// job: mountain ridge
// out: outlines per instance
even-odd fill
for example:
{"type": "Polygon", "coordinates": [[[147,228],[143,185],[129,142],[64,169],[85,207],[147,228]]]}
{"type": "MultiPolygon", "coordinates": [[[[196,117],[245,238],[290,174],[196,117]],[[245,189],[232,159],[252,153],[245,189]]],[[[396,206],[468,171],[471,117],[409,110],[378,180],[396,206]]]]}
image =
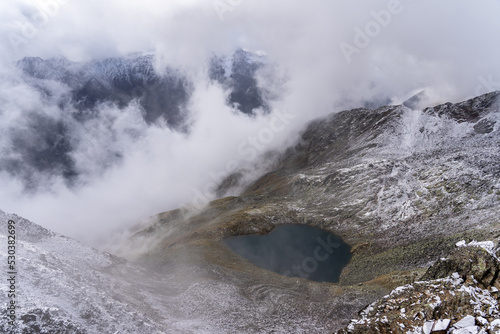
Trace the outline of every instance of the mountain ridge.
{"type": "MultiPolygon", "coordinates": [[[[437,292],[476,283],[464,280],[475,271],[462,271],[460,263],[468,263],[475,251],[461,251],[454,256],[457,242],[490,241],[498,242],[500,237],[500,125],[499,92],[493,92],[456,104],[445,104],[423,110],[413,110],[404,106],[386,106],[374,110],[362,108],[340,112],[312,122],[305,128],[298,143],[276,157],[276,163],[269,171],[245,187],[241,194],[212,201],[204,208],[183,208],[155,215],[114,250],[114,254],[127,254],[131,262],[98,252],[96,256],[105,260],[102,265],[94,265],[88,251],[79,252],[88,260],[76,260],[74,252],[60,252],[61,247],[54,247],[20,235],[25,251],[23,275],[42,275],[39,282],[54,281],[48,270],[58,263],[61,270],[56,273],[70,279],[81,270],[90,270],[86,277],[91,284],[70,285],[74,291],[53,299],[31,298],[48,309],[52,307],[71,310],[59,319],[71,319],[71,324],[92,333],[115,326],[113,309],[106,306],[116,303],[128,311],[121,315],[122,332],[134,332],[144,318],[153,329],[148,332],[173,330],[182,333],[252,333],[261,331],[323,333],[341,330],[351,323],[352,330],[362,330],[372,313],[362,313],[361,322],[357,313],[369,304],[384,307],[392,302],[389,298],[379,300],[399,286],[414,284],[404,291],[419,291],[433,285],[437,292]],[[313,282],[300,278],[283,276],[254,266],[228,249],[221,240],[237,235],[266,234],[281,224],[305,224],[318,227],[338,235],[352,247],[352,259],[342,272],[339,284],[313,282]],[[463,282],[446,277],[456,270],[463,274],[463,282]],[[85,297],[82,309],[72,301],[79,300],[78,293],[85,297]],[[46,263],[38,256],[45,252],[46,263]],[[445,258],[456,259],[446,263],[445,258]]],[[[437,305],[414,324],[418,327],[437,320],[434,311],[441,305],[437,305]]],[[[20,280],[26,292],[44,290],[35,280],[20,280]]],[[[498,270],[496,262],[487,260],[488,265],[475,270],[498,270]]],[[[37,310],[34,315],[23,320],[25,326],[36,325],[37,310]]],[[[64,240],[49,233],[48,240],[64,240]]],[[[493,291],[473,290],[489,296],[493,291]]],[[[457,321],[466,315],[456,311],[457,321]]],[[[370,322],[384,329],[384,323],[370,322]]]]}
{"type": "MultiPolygon", "coordinates": [[[[44,60],[38,57],[25,57],[14,64],[20,73],[19,82],[39,98],[42,105],[21,110],[16,117],[16,121],[24,126],[9,126],[4,133],[1,149],[4,153],[0,159],[0,171],[4,171],[24,183],[25,190],[36,192],[41,183],[39,179],[45,180],[62,179],[69,189],[85,181],[91,171],[104,172],[113,166],[119,165],[128,153],[118,139],[135,142],[151,127],[161,127],[179,133],[190,133],[190,105],[195,88],[191,78],[186,71],[170,66],[161,71],[155,67],[156,57],[150,54],[136,53],[125,57],[107,58],[85,62],[74,62],[62,57],[44,60]],[[106,143],[94,142],[93,137],[86,134],[94,130],[105,139],[106,143]],[[120,116],[129,122],[126,128],[120,123],[120,116]],[[86,154],[97,150],[96,157],[91,157],[86,154]],[[92,165],[88,170],[79,166],[92,165]]],[[[211,85],[217,85],[228,94],[226,104],[236,112],[252,117],[258,108],[269,111],[270,94],[265,94],[258,81],[258,72],[268,64],[265,56],[239,49],[230,57],[214,57],[208,61],[209,73],[204,74],[211,85]],[[224,69],[217,75],[218,58],[223,59],[232,70],[227,74],[224,69]]]]}

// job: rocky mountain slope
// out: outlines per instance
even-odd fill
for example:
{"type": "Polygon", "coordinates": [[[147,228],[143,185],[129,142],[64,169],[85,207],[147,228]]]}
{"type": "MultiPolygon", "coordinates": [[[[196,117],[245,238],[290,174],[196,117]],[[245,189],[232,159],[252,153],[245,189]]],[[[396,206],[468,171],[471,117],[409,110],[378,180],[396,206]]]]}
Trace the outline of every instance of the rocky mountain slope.
{"type": "MultiPolygon", "coordinates": [[[[274,169],[251,184],[240,196],[220,199],[198,212],[179,210],[158,215],[155,222],[135,235],[135,242],[141,244],[147,239],[150,245],[140,260],[160,266],[177,263],[179,255],[206,266],[215,265],[226,272],[241,272],[243,281],[237,284],[243,288],[247,287],[250,279],[282,285],[290,280],[251,266],[220,245],[221,240],[230,236],[267,233],[280,224],[299,223],[320,227],[338,235],[353,248],[352,260],[340,276],[340,286],[344,292],[330,297],[342,312],[328,320],[331,328],[339,328],[356,308],[361,309],[366,299],[377,298],[394,287],[417,280],[432,263],[452,251],[459,240],[495,240],[499,237],[500,151],[498,93],[491,93],[457,104],[447,104],[421,110],[413,110],[403,106],[387,106],[375,110],[357,109],[338,113],[312,123],[304,132],[300,143],[278,158],[274,169]],[[344,294],[354,294],[356,298],[346,302],[344,294]]],[[[310,303],[319,302],[310,296],[310,303]]]]}
{"type": "Polygon", "coordinates": [[[1,311],[0,332],[5,333],[141,333],[166,332],[170,327],[155,315],[156,311],[151,307],[156,299],[159,304],[158,295],[149,284],[154,281],[156,289],[163,289],[167,294],[170,289],[161,277],[146,275],[142,268],[111,255],[98,251],[73,240],[54,233],[15,215],[8,215],[0,211],[0,218],[3,228],[0,234],[3,246],[0,255],[3,264],[7,264],[7,220],[13,220],[16,224],[16,233],[17,247],[16,263],[18,278],[16,286],[17,320],[18,329],[14,331],[6,316],[5,298],[2,302],[3,306],[1,311]],[[144,308],[145,300],[150,300],[149,307],[144,308]],[[140,277],[151,277],[149,283],[140,277]]]}
{"type": "MultiPolygon", "coordinates": [[[[273,281],[249,280],[244,290],[239,286],[243,278],[238,272],[228,273],[212,265],[205,266],[188,261],[181,266],[170,265],[159,268],[131,262],[91,248],[73,240],[54,233],[17,216],[0,212],[0,220],[5,228],[9,219],[15,221],[17,246],[16,261],[16,328],[11,327],[6,305],[11,299],[3,299],[0,314],[0,332],[5,333],[158,333],[252,333],[270,329],[280,333],[290,332],[304,333],[309,332],[312,326],[322,332],[327,321],[337,307],[334,301],[321,294],[326,290],[330,296],[341,291],[324,283],[322,290],[310,282],[291,281],[282,285],[279,278],[273,281]],[[317,301],[310,304],[311,296],[317,301]]],[[[0,253],[1,263],[7,263],[7,228],[0,231],[0,240],[4,246],[0,253]]],[[[364,298],[355,294],[348,299],[364,298]]]]}
{"type": "MultiPolygon", "coordinates": [[[[117,331],[121,333],[159,332],[192,333],[327,333],[342,330],[353,332],[396,331],[391,323],[400,327],[400,333],[411,327],[417,332],[446,327],[444,331],[474,327],[493,330],[497,324],[497,286],[498,262],[494,243],[476,243],[456,249],[456,244],[490,240],[496,243],[500,236],[500,144],[498,91],[456,104],[446,104],[422,110],[413,110],[404,106],[388,106],[375,109],[356,109],[337,113],[311,123],[304,131],[298,144],[277,156],[273,169],[247,186],[240,195],[217,199],[201,209],[185,208],[159,214],[135,231],[114,253],[128,257],[132,262],[96,251],[16,217],[26,227],[20,233],[20,287],[21,309],[22,325],[28,327],[46,318],[38,315],[56,308],[58,313],[50,317],[63,326],[93,333],[117,331]],[[352,247],[352,258],[341,274],[339,284],[315,282],[300,278],[283,276],[254,266],[228,249],[221,241],[227,237],[251,234],[267,234],[276,226],[290,223],[316,226],[336,234],[352,247]],[[410,313],[419,317],[409,321],[404,315],[410,313]],[[423,309],[410,308],[415,303],[422,305],[423,309]]],[[[236,175],[220,189],[226,191],[240,180],[236,175]]]]}

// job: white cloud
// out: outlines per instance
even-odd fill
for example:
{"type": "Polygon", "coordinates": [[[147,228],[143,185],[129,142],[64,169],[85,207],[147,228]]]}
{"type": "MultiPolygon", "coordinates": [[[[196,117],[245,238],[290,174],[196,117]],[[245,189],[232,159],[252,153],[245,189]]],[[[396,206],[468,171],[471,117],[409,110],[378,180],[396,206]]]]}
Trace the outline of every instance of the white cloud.
{"type": "MultiPolygon", "coordinates": [[[[253,118],[234,114],[225,104],[224,92],[215,86],[210,86],[203,75],[207,59],[213,53],[229,54],[238,46],[265,51],[288,77],[286,96],[274,106],[295,115],[283,132],[277,133],[270,147],[281,145],[311,118],[375,99],[397,99],[420,87],[429,87],[433,101],[440,102],[461,100],[474,95],[481,77],[500,83],[500,45],[495,43],[500,26],[498,1],[486,0],[479,3],[466,0],[418,1],[400,0],[401,11],[371,39],[369,45],[352,55],[352,61],[348,64],[340,47],[341,42],[353,43],[357,27],[364,29],[374,18],[372,13],[387,9],[394,0],[360,1],[355,2],[322,0],[312,2],[248,0],[227,2],[233,4],[221,20],[211,1],[183,0],[104,1],[48,0],[14,1],[0,0],[1,73],[8,73],[11,62],[26,56],[52,57],[62,55],[76,61],[118,56],[137,51],[150,51],[156,54],[159,69],[168,64],[187,69],[197,85],[190,107],[192,126],[190,134],[186,135],[165,128],[149,127],[137,121],[138,107],[130,104],[128,114],[119,113],[111,107],[102,107],[103,114],[112,120],[113,139],[102,123],[82,131],[94,141],[82,142],[74,154],[79,169],[88,172],[87,184],[70,190],[55,180],[50,190],[29,196],[21,192],[19,182],[3,175],[0,196],[2,210],[21,214],[55,230],[87,240],[123,225],[127,225],[156,212],[173,208],[192,199],[192,188],[202,188],[211,180],[207,173],[225,170],[227,162],[235,160],[244,164],[249,162],[238,151],[238,145],[268,126],[272,115],[253,118]],[[108,147],[97,145],[100,141],[125,154],[122,162],[104,173],[96,163],[108,147]],[[139,140],[130,137],[131,129],[143,133],[139,140]]],[[[35,90],[15,81],[15,73],[2,76],[0,127],[3,130],[22,126],[27,111],[58,115],[60,110],[44,101],[35,90]]],[[[5,149],[7,142],[4,134],[0,139],[1,147],[5,149]]],[[[75,129],[74,136],[84,136],[75,129]]]]}

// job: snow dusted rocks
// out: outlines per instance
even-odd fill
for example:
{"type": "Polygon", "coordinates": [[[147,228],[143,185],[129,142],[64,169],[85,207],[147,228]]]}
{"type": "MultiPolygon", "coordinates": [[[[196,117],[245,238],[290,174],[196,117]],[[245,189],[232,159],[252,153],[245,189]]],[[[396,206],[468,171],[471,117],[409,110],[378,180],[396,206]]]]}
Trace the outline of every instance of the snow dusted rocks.
{"type": "Polygon", "coordinates": [[[500,289],[500,280],[499,276],[500,270],[500,263],[495,254],[494,243],[490,241],[481,243],[473,241],[466,246],[465,241],[457,243],[458,247],[447,257],[439,260],[431,267],[421,279],[428,280],[449,277],[453,273],[458,272],[463,280],[474,280],[479,285],[485,288],[495,287],[500,289]]]}
{"type": "Polygon", "coordinates": [[[361,312],[361,319],[352,321],[347,328],[339,333],[469,333],[463,330],[468,330],[472,333],[479,333],[480,329],[489,330],[497,326],[500,315],[496,293],[465,282],[457,274],[445,279],[417,282],[394,290],[391,294],[372,304],[361,312]],[[477,326],[478,330],[474,331],[477,326]]]}
{"type": "Polygon", "coordinates": [[[431,321],[425,322],[424,326],[423,327],[423,332],[424,334],[437,333],[445,333],[448,329],[450,324],[450,320],[448,319],[439,319],[441,320],[431,321]]]}
{"type": "Polygon", "coordinates": [[[154,288],[150,274],[146,275],[144,269],[114,256],[97,250],[66,237],[57,234],[18,216],[6,214],[0,210],[0,253],[1,264],[7,264],[7,236],[6,221],[13,220],[16,224],[16,267],[18,280],[16,284],[16,321],[17,327],[14,332],[6,316],[7,298],[1,299],[0,322],[0,333],[69,333],[73,334],[96,333],[164,333],[172,327],[158,320],[153,309],[149,309],[157,293],[148,294],[148,290],[154,288]],[[148,303],[143,303],[142,299],[147,299],[148,303]],[[149,317],[143,316],[148,312],[149,317]],[[132,286],[137,292],[132,291],[132,286]]]}
{"type": "Polygon", "coordinates": [[[360,312],[361,320],[352,320],[348,327],[339,333],[450,333],[457,334],[480,333],[498,333],[500,326],[499,290],[493,285],[498,285],[498,268],[500,263],[494,254],[493,242],[459,242],[455,251],[448,258],[438,260],[427,272],[419,282],[399,287],[380,300],[370,305],[360,312]]]}
{"type": "MultiPolygon", "coordinates": [[[[469,315],[467,315],[467,316],[460,320],[452,326],[451,331],[451,333],[456,334],[462,334],[477,333],[481,330],[479,327],[474,324],[476,324],[476,320],[473,316],[469,315]]],[[[477,321],[481,323],[482,325],[486,325],[489,323],[484,318],[480,317],[478,317],[477,321]]],[[[492,328],[490,329],[494,330],[496,329],[492,328]]]]}

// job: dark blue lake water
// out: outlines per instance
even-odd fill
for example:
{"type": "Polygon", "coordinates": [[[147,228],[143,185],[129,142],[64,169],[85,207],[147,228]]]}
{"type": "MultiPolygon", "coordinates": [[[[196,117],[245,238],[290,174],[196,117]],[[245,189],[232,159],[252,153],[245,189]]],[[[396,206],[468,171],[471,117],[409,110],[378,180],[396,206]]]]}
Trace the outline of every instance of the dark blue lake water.
{"type": "Polygon", "coordinates": [[[351,258],[351,247],[339,237],[327,231],[312,226],[311,225],[280,225],[267,235],[259,236],[241,236],[225,239],[224,243],[233,251],[257,266],[283,275],[294,277],[300,277],[315,281],[333,282],[337,284],[342,269],[348,264],[351,258]]]}

